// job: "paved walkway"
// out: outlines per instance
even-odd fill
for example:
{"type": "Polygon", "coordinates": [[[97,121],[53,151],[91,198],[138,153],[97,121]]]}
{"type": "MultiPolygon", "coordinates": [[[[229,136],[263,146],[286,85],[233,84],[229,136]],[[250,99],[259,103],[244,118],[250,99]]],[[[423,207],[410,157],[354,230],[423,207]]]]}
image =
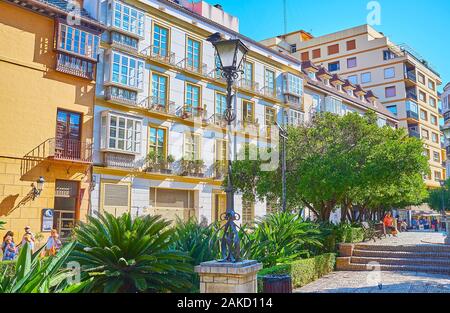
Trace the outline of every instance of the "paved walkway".
{"type": "MultiPolygon", "coordinates": [[[[450,276],[426,273],[408,272],[351,272],[344,271],[340,272],[334,272],[304,287],[294,290],[297,293],[450,293],[450,276]],[[381,282],[381,289],[379,288],[381,282]]],[[[425,232],[406,232],[399,233],[397,238],[391,237],[373,242],[368,242],[365,244],[382,245],[413,245],[444,244],[445,234],[441,233],[425,232]]]]}
{"type": "Polygon", "coordinates": [[[425,273],[403,272],[346,272],[334,272],[304,287],[294,290],[295,293],[450,293],[450,276],[440,275],[425,273]],[[380,280],[382,284],[382,288],[380,290],[378,283],[380,280]]]}

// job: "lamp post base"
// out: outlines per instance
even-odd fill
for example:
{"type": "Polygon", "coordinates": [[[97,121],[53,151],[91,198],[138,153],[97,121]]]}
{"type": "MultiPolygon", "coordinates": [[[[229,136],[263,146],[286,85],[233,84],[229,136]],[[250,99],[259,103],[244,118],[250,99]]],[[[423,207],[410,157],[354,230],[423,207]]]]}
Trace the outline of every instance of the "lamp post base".
{"type": "Polygon", "coordinates": [[[444,241],[444,242],[446,245],[450,245],[450,218],[446,218],[445,220],[446,230],[447,235],[444,241]]]}
{"type": "Polygon", "coordinates": [[[200,293],[257,293],[257,272],[262,269],[262,264],[251,260],[245,260],[245,261],[234,263],[215,261],[205,262],[195,267],[195,272],[199,273],[200,277],[200,293]]]}

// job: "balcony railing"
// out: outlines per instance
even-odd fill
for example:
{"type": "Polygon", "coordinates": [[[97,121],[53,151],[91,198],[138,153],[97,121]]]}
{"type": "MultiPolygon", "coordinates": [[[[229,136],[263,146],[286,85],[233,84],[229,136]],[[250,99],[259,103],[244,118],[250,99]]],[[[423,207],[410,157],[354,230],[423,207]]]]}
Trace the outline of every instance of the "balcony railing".
{"type": "Polygon", "coordinates": [[[177,115],[183,119],[194,120],[201,120],[206,123],[207,121],[207,113],[205,109],[203,108],[197,107],[193,107],[189,105],[184,105],[186,106],[180,107],[177,111],[177,115]]]}
{"type": "Polygon", "coordinates": [[[251,80],[250,80],[243,78],[238,82],[238,87],[252,92],[259,93],[260,89],[259,88],[259,84],[251,80]]]}
{"type": "Polygon", "coordinates": [[[150,111],[162,113],[171,115],[175,115],[176,111],[175,104],[176,103],[172,101],[168,101],[167,99],[154,96],[150,96],[145,99],[141,102],[140,101],[139,107],[145,108],[146,109],[150,111]]]}
{"type": "Polygon", "coordinates": [[[87,143],[79,140],[50,138],[45,141],[24,156],[24,159],[31,160],[40,160],[51,159],[56,160],[76,162],[83,163],[92,163],[92,143],[87,143]]]}
{"type": "Polygon", "coordinates": [[[137,93],[133,91],[130,91],[116,87],[112,86],[108,86],[105,90],[105,100],[123,104],[127,105],[136,106],[137,104],[137,93]]]}
{"type": "Polygon", "coordinates": [[[210,119],[210,123],[212,123],[218,126],[223,128],[227,127],[228,124],[225,118],[224,114],[219,113],[215,113],[210,119]]]}
{"type": "Polygon", "coordinates": [[[413,119],[418,121],[419,120],[419,116],[417,112],[414,112],[410,110],[407,110],[406,112],[407,118],[413,119]]]}
{"type": "Polygon", "coordinates": [[[417,130],[413,129],[409,128],[411,129],[408,129],[409,135],[411,137],[415,137],[420,139],[421,138],[420,134],[417,130]]]}
{"type": "Polygon", "coordinates": [[[209,73],[207,68],[207,64],[196,64],[188,59],[187,57],[176,64],[177,66],[178,67],[189,72],[201,75],[207,77],[209,73]]]}
{"type": "Polygon", "coordinates": [[[111,152],[108,151],[103,153],[103,165],[107,167],[123,169],[131,169],[138,170],[142,167],[144,162],[140,162],[136,161],[136,156],[134,155],[126,154],[111,152]]]}
{"type": "Polygon", "coordinates": [[[154,46],[153,45],[148,47],[141,51],[141,54],[153,60],[164,63],[170,65],[176,65],[175,60],[175,54],[165,49],[160,48],[162,47],[154,46]]]}
{"type": "Polygon", "coordinates": [[[91,80],[95,79],[95,63],[75,56],[58,51],[56,61],[56,71],[57,71],[72,75],[91,80]]]}
{"type": "Polygon", "coordinates": [[[272,87],[266,86],[260,89],[260,94],[266,97],[272,98],[274,99],[278,99],[278,97],[276,89],[272,87]]]}

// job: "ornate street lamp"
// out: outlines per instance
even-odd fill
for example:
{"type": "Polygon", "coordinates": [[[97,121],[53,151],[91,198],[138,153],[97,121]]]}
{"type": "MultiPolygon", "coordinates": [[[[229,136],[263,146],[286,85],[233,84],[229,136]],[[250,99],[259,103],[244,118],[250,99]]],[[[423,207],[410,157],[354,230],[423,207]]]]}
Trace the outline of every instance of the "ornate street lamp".
{"type": "MultiPolygon", "coordinates": [[[[232,122],[236,119],[236,115],[233,111],[232,102],[234,96],[232,93],[232,87],[239,74],[243,72],[241,68],[248,49],[239,39],[224,40],[220,33],[215,33],[206,40],[212,43],[216,51],[219,61],[218,71],[220,70],[222,77],[227,81],[227,106],[225,111],[224,118],[227,123],[227,130],[229,138],[228,143],[229,154],[232,150],[231,137],[231,128],[232,122]]],[[[222,262],[231,262],[235,263],[240,261],[240,242],[238,230],[235,221],[240,219],[240,215],[234,211],[234,190],[232,180],[232,159],[229,155],[228,160],[228,177],[227,186],[225,189],[227,202],[226,209],[226,213],[220,218],[226,222],[223,227],[224,234],[221,240],[221,246],[222,262]]]]}
{"type": "Polygon", "coordinates": [[[37,181],[36,180],[35,186],[33,183],[32,195],[32,199],[34,200],[38,197],[39,197],[42,191],[44,186],[45,180],[41,175],[37,181]]]}

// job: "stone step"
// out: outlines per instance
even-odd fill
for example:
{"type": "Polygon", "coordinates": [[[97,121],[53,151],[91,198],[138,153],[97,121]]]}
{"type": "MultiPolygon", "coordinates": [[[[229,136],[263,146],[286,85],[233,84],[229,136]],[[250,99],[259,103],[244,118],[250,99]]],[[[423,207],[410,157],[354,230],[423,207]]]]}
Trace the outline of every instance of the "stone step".
{"type": "Polygon", "coordinates": [[[353,252],[353,256],[360,257],[371,257],[394,258],[420,258],[441,259],[450,259],[450,252],[429,252],[407,251],[382,251],[368,250],[364,250],[355,249],[353,252]]]}
{"type": "Polygon", "coordinates": [[[450,272],[450,259],[441,259],[419,258],[393,258],[371,257],[358,257],[352,256],[350,263],[353,264],[368,264],[372,262],[380,263],[378,264],[383,265],[387,265],[400,266],[407,265],[416,266],[439,267],[447,267],[450,272]]]}
{"type": "Polygon", "coordinates": [[[356,244],[353,248],[357,250],[376,251],[383,251],[406,252],[431,252],[450,253],[450,246],[444,245],[422,244],[424,245],[387,245],[365,244],[356,244]]]}
{"type": "MultiPolygon", "coordinates": [[[[398,271],[419,272],[430,273],[443,274],[450,275],[450,267],[427,266],[407,265],[380,265],[379,270],[384,271],[398,271]]],[[[351,263],[344,267],[338,268],[338,270],[355,271],[373,271],[374,267],[367,264],[359,264],[351,263]]]]}

